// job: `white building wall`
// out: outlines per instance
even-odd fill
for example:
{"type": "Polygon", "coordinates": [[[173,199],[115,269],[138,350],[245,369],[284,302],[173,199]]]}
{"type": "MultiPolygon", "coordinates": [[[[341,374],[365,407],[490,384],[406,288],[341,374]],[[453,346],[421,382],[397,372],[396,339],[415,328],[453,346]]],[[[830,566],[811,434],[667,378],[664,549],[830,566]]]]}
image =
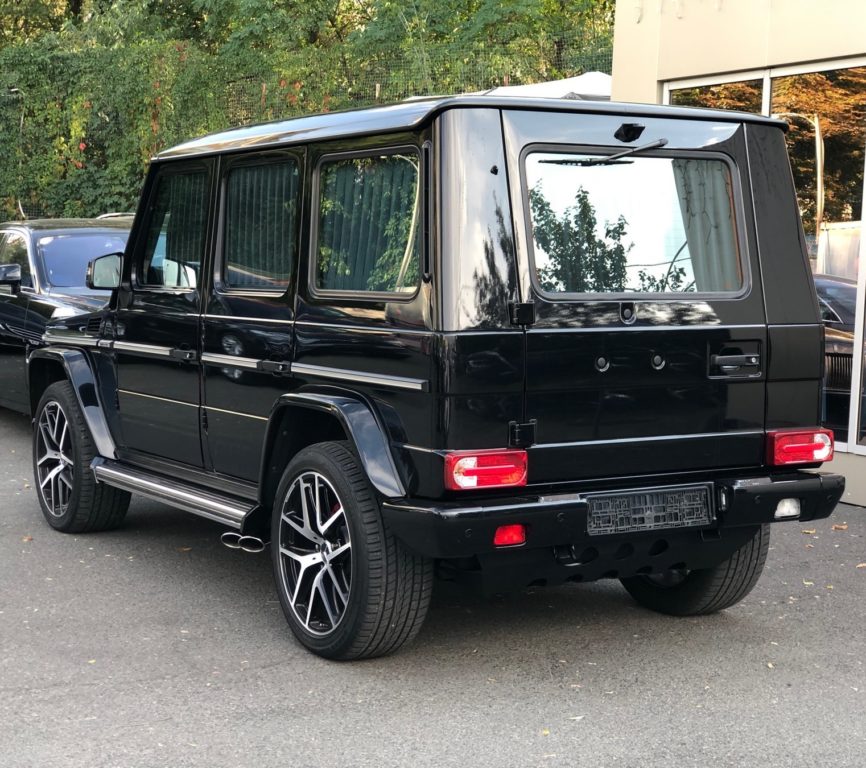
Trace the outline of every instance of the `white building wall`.
{"type": "Polygon", "coordinates": [[[616,100],[658,103],[662,101],[662,83],[671,80],[712,76],[728,73],[866,55],[866,0],[617,0],[615,21],[612,98],[616,100]]]}

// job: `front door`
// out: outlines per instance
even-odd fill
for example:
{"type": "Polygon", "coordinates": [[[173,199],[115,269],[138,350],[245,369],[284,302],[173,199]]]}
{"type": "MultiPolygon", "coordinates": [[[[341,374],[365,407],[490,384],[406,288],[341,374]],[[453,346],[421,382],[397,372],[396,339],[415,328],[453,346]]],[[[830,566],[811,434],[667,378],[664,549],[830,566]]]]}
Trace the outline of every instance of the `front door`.
{"type": "Polygon", "coordinates": [[[123,451],[132,459],[148,454],[202,468],[200,373],[200,284],[209,231],[209,196],[213,168],[206,161],[181,165],[171,164],[153,174],[145,191],[147,206],[125,273],[124,284],[119,291],[114,348],[117,368],[117,391],[123,451]]]}

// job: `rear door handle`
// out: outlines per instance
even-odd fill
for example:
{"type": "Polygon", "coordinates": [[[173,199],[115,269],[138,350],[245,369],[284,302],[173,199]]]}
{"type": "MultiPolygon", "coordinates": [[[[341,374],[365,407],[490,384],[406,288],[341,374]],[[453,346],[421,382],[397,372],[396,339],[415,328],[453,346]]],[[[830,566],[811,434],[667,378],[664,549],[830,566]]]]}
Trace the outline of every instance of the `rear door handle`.
{"type": "Polygon", "coordinates": [[[174,348],[170,350],[169,355],[173,359],[185,362],[192,362],[196,360],[196,352],[193,350],[181,348],[174,348]]]}
{"type": "Polygon", "coordinates": [[[758,367],[760,364],[760,356],[755,354],[718,355],[713,354],[710,359],[711,365],[717,367],[724,372],[732,372],[744,367],[758,367]]]}
{"type": "Polygon", "coordinates": [[[278,374],[286,374],[290,372],[291,368],[291,363],[288,361],[261,360],[257,361],[257,370],[278,374]]]}

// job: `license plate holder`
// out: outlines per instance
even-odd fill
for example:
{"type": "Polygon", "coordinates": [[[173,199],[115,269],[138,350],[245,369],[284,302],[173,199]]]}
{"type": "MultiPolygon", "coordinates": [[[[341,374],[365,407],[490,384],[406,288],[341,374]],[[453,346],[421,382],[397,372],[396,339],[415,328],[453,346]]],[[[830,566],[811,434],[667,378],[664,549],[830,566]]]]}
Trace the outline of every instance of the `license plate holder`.
{"type": "Polygon", "coordinates": [[[611,535],[625,533],[635,533],[707,526],[716,520],[712,500],[711,484],[697,485],[642,489],[633,491],[591,494],[585,497],[588,503],[587,532],[589,536],[611,535]]]}

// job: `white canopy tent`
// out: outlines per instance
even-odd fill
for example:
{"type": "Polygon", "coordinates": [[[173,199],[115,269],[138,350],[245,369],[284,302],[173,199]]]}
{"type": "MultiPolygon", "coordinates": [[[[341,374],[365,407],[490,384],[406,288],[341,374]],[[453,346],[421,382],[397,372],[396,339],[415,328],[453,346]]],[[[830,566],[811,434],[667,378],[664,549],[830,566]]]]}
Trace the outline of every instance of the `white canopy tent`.
{"type": "Polygon", "coordinates": [[[534,97],[565,98],[575,98],[585,100],[610,100],[611,94],[611,76],[601,72],[588,72],[579,76],[558,80],[525,85],[507,86],[501,86],[486,92],[495,95],[534,97]]]}

